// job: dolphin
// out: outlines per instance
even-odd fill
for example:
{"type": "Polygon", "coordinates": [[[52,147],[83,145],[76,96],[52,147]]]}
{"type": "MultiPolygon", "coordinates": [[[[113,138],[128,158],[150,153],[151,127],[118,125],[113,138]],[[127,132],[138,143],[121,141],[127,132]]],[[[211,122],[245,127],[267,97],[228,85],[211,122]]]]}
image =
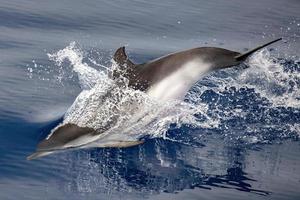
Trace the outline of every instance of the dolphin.
{"type": "MultiPolygon", "coordinates": [[[[239,65],[255,52],[282,39],[281,37],[243,53],[237,52],[221,48],[213,47],[203,47],[195,48],[170,54],[142,64],[134,64],[128,57],[125,51],[125,47],[121,47],[116,50],[113,58],[119,68],[110,72],[110,77],[117,81],[125,77],[128,81],[128,86],[136,90],[139,90],[160,101],[167,101],[173,99],[183,99],[188,91],[199,79],[209,72],[239,65]]],[[[105,136],[105,140],[99,144],[91,142],[97,139],[97,137],[112,127],[107,127],[100,130],[96,130],[86,127],[79,127],[77,124],[68,124],[60,125],[53,130],[48,137],[41,141],[37,146],[36,152],[26,158],[29,160],[44,156],[52,153],[56,151],[61,151],[72,148],[103,147],[128,147],[141,144],[144,141],[121,141],[115,136],[105,136]]],[[[123,83],[121,80],[119,84],[123,83]]]]}

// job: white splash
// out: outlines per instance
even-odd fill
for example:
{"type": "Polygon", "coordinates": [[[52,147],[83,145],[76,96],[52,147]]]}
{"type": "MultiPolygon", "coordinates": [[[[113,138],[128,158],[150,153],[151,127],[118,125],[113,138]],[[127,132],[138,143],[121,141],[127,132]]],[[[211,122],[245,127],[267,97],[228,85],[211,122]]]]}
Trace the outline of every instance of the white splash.
{"type": "Polygon", "coordinates": [[[269,51],[265,50],[259,52],[252,56],[248,63],[250,67],[244,71],[243,70],[242,74],[238,77],[237,82],[245,87],[254,88],[259,93],[270,101],[275,106],[281,106],[299,108],[300,106],[300,89],[297,83],[300,79],[299,73],[292,73],[284,70],[282,65],[278,62],[274,62],[271,55],[269,51]]]}
{"type": "Polygon", "coordinates": [[[63,61],[68,60],[71,64],[73,66],[73,70],[78,74],[78,79],[79,77],[80,84],[83,90],[93,88],[95,84],[102,80],[105,75],[103,72],[100,72],[93,68],[88,66],[87,64],[82,61],[83,59],[83,54],[80,49],[76,47],[76,43],[72,42],[70,45],[54,54],[48,54],[49,59],[55,61],[59,66],[61,65],[63,61]]]}
{"type": "Polygon", "coordinates": [[[242,88],[252,88],[261,96],[266,98],[274,107],[279,106],[287,107],[300,108],[300,88],[299,83],[300,81],[300,77],[299,73],[295,72],[284,71],[282,64],[277,61],[275,61],[268,50],[262,50],[250,57],[246,63],[248,66],[248,68],[241,70],[237,70],[233,68],[222,70],[227,76],[216,76],[214,73],[210,74],[206,77],[213,86],[208,87],[203,85],[198,85],[194,88],[197,92],[195,94],[191,94],[189,98],[195,99],[199,99],[197,96],[201,95],[204,91],[211,89],[219,93],[227,89],[225,88],[234,87],[238,90],[242,88]]]}
{"type": "MultiPolygon", "coordinates": [[[[66,59],[73,66],[73,70],[77,73],[82,89],[83,89],[65,115],[63,124],[72,123],[82,127],[89,127],[98,130],[100,134],[98,138],[100,142],[105,140],[118,138],[118,140],[135,140],[149,134],[152,137],[164,137],[171,123],[184,124],[188,124],[192,126],[214,127],[218,123],[217,120],[210,119],[206,114],[207,107],[203,104],[202,106],[197,106],[186,103],[182,101],[170,100],[162,102],[140,91],[134,90],[128,87],[125,79],[122,86],[108,77],[109,71],[98,71],[87,64],[83,62],[83,55],[73,42],[67,47],[53,54],[49,54],[49,58],[55,61],[60,67],[66,59]],[[200,114],[207,117],[207,120],[200,122],[195,116],[195,114],[200,114]]],[[[112,62],[113,66],[109,69],[115,69],[115,63],[112,62]]]]}

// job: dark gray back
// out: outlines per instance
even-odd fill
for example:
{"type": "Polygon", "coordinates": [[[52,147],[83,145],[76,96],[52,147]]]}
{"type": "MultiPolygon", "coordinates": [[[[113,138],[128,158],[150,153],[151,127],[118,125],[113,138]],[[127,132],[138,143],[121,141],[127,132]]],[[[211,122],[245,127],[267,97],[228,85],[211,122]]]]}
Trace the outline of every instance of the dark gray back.
{"type": "MultiPolygon", "coordinates": [[[[211,65],[211,70],[215,70],[235,66],[239,64],[252,54],[257,51],[282,39],[283,38],[279,38],[272,41],[257,47],[243,54],[233,51],[221,48],[211,47],[204,47],[196,48],[171,54],[154,60],[143,64],[136,65],[129,60],[124,47],[119,48],[114,55],[114,59],[121,67],[125,67],[123,71],[123,75],[129,80],[129,85],[135,89],[144,91],[148,89],[151,85],[169,75],[173,72],[179,69],[185,63],[189,61],[197,58],[202,59],[202,61],[211,65]]],[[[113,76],[115,78],[119,77],[120,73],[116,72],[113,76]]]]}
{"type": "Polygon", "coordinates": [[[240,61],[236,61],[235,56],[240,55],[240,53],[220,48],[206,47],[202,47],[200,48],[196,48],[172,54],[163,57],[146,63],[134,66],[134,68],[128,76],[131,85],[135,88],[143,91],[156,82],[164,78],[180,68],[187,62],[194,59],[201,59],[205,62],[211,64],[212,70],[229,67],[236,65],[240,63],[240,61]]]}

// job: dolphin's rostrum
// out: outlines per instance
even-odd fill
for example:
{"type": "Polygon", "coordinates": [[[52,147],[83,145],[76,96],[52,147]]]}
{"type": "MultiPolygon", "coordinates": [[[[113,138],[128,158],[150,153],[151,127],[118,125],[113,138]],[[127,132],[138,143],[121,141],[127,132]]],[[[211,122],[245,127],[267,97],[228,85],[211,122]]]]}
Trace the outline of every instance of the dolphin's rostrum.
{"type": "MultiPolygon", "coordinates": [[[[249,51],[244,54],[226,49],[211,47],[203,47],[191,49],[167,55],[157,59],[141,64],[134,64],[128,57],[125,52],[125,47],[121,47],[115,52],[114,59],[120,68],[111,73],[111,78],[116,80],[122,77],[128,78],[130,87],[136,90],[145,91],[148,95],[161,101],[166,101],[172,99],[182,99],[190,88],[204,75],[209,72],[220,69],[227,68],[238,65],[247,59],[251,55],[262,48],[280,40],[279,38],[249,51]]],[[[81,147],[86,144],[86,137],[90,141],[98,135],[102,133],[91,128],[81,127],[75,124],[66,124],[55,128],[48,137],[39,143],[36,152],[28,157],[29,160],[47,155],[53,152],[70,148],[81,147]]],[[[97,144],[98,147],[127,147],[137,145],[142,143],[142,141],[120,141],[115,138],[111,139],[109,138],[102,144],[97,144]]]]}

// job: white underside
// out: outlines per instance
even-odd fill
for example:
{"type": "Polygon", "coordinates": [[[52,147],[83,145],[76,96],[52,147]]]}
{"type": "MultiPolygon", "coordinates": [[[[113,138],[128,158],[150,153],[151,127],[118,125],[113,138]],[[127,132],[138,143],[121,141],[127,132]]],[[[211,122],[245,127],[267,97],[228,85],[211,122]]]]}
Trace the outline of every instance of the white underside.
{"type": "Polygon", "coordinates": [[[176,71],[171,74],[153,85],[147,92],[148,95],[160,101],[165,101],[173,99],[179,99],[179,100],[183,99],[187,92],[204,74],[208,72],[212,64],[204,62],[202,59],[198,58],[193,60],[192,60],[185,63],[176,71]]]}

